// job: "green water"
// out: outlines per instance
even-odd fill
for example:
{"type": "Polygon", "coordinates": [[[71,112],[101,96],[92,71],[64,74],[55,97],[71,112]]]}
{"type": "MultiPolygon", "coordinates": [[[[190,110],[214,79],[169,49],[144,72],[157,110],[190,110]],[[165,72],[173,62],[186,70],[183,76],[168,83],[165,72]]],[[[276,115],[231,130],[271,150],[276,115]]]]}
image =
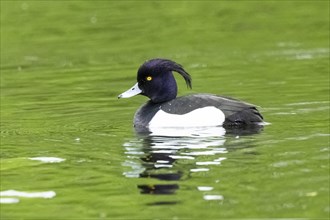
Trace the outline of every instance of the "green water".
{"type": "Polygon", "coordinates": [[[329,219],[329,1],[160,1],[1,1],[1,200],[9,202],[1,204],[1,219],[209,219],[232,218],[304,218],[313,219],[329,219]],[[256,104],[269,124],[260,133],[247,135],[227,134],[223,136],[167,137],[136,135],[131,125],[135,110],[148,99],[141,96],[117,101],[117,95],[129,88],[135,83],[137,69],[142,62],[153,57],[170,58],[182,64],[193,77],[193,90],[188,90],[178,75],[179,95],[202,92],[226,95],[256,104]],[[49,163],[30,159],[39,157],[53,157],[65,160],[49,163]],[[6,195],[7,190],[15,190],[37,198],[29,198],[23,195],[6,195]],[[32,193],[52,192],[52,196],[38,195],[32,193]]]}

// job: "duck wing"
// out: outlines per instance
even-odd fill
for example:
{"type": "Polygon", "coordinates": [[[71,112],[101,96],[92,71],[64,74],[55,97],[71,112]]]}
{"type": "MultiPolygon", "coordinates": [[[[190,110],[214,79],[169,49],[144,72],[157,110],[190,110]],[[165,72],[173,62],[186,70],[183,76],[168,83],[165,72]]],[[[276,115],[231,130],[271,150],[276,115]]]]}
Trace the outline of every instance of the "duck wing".
{"type": "Polygon", "coordinates": [[[195,94],[193,95],[183,96],[167,102],[161,104],[160,107],[165,112],[173,114],[185,114],[190,112],[198,108],[213,106],[217,108],[223,112],[225,116],[224,127],[228,126],[240,126],[256,124],[263,122],[263,117],[254,105],[238,100],[226,97],[208,94],[195,94]],[[184,106],[184,108],[181,107],[184,106]]]}

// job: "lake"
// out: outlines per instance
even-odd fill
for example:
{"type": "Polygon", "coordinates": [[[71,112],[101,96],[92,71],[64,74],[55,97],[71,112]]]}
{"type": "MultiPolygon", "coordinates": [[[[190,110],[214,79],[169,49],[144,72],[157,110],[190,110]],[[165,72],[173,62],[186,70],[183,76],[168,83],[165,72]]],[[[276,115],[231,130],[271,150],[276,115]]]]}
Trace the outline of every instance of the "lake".
{"type": "Polygon", "coordinates": [[[330,213],[329,188],[329,113],[329,1],[323,1],[83,1],[1,1],[1,185],[0,189],[1,219],[209,219],[232,218],[290,218],[327,219],[330,213]],[[220,127],[170,130],[158,134],[142,135],[135,132],[132,123],[134,113],[148,98],[141,96],[118,100],[117,96],[135,84],[137,70],[144,61],[156,57],[169,58],[183,65],[193,78],[192,90],[187,89],[181,76],[175,74],[179,88],[179,94],[208,93],[230,96],[257,105],[268,124],[260,130],[230,132],[220,127]]]}

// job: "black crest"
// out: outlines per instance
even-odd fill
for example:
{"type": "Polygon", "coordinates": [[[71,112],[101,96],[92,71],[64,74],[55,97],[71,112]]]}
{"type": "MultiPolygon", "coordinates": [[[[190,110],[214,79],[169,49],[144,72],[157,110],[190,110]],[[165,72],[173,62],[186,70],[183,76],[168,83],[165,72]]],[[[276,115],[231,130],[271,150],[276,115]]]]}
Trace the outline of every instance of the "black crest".
{"type": "Polygon", "coordinates": [[[173,61],[167,59],[155,58],[157,59],[152,59],[147,61],[139,68],[138,73],[139,74],[140,74],[152,71],[157,73],[160,74],[164,71],[173,71],[179,73],[184,79],[187,85],[191,90],[192,86],[192,80],[190,74],[185,71],[181,65],[173,61]]]}

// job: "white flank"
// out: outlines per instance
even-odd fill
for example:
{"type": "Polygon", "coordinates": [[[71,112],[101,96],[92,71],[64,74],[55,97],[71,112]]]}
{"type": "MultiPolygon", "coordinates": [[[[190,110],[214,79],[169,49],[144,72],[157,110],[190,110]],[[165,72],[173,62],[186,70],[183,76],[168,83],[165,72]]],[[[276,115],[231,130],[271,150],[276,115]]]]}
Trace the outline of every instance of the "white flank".
{"type": "Polygon", "coordinates": [[[225,120],[225,116],[223,112],[215,107],[210,106],[208,107],[200,108],[188,113],[181,115],[167,113],[162,110],[159,110],[152,119],[149,124],[149,128],[162,127],[191,127],[214,126],[221,126],[225,120]]]}

